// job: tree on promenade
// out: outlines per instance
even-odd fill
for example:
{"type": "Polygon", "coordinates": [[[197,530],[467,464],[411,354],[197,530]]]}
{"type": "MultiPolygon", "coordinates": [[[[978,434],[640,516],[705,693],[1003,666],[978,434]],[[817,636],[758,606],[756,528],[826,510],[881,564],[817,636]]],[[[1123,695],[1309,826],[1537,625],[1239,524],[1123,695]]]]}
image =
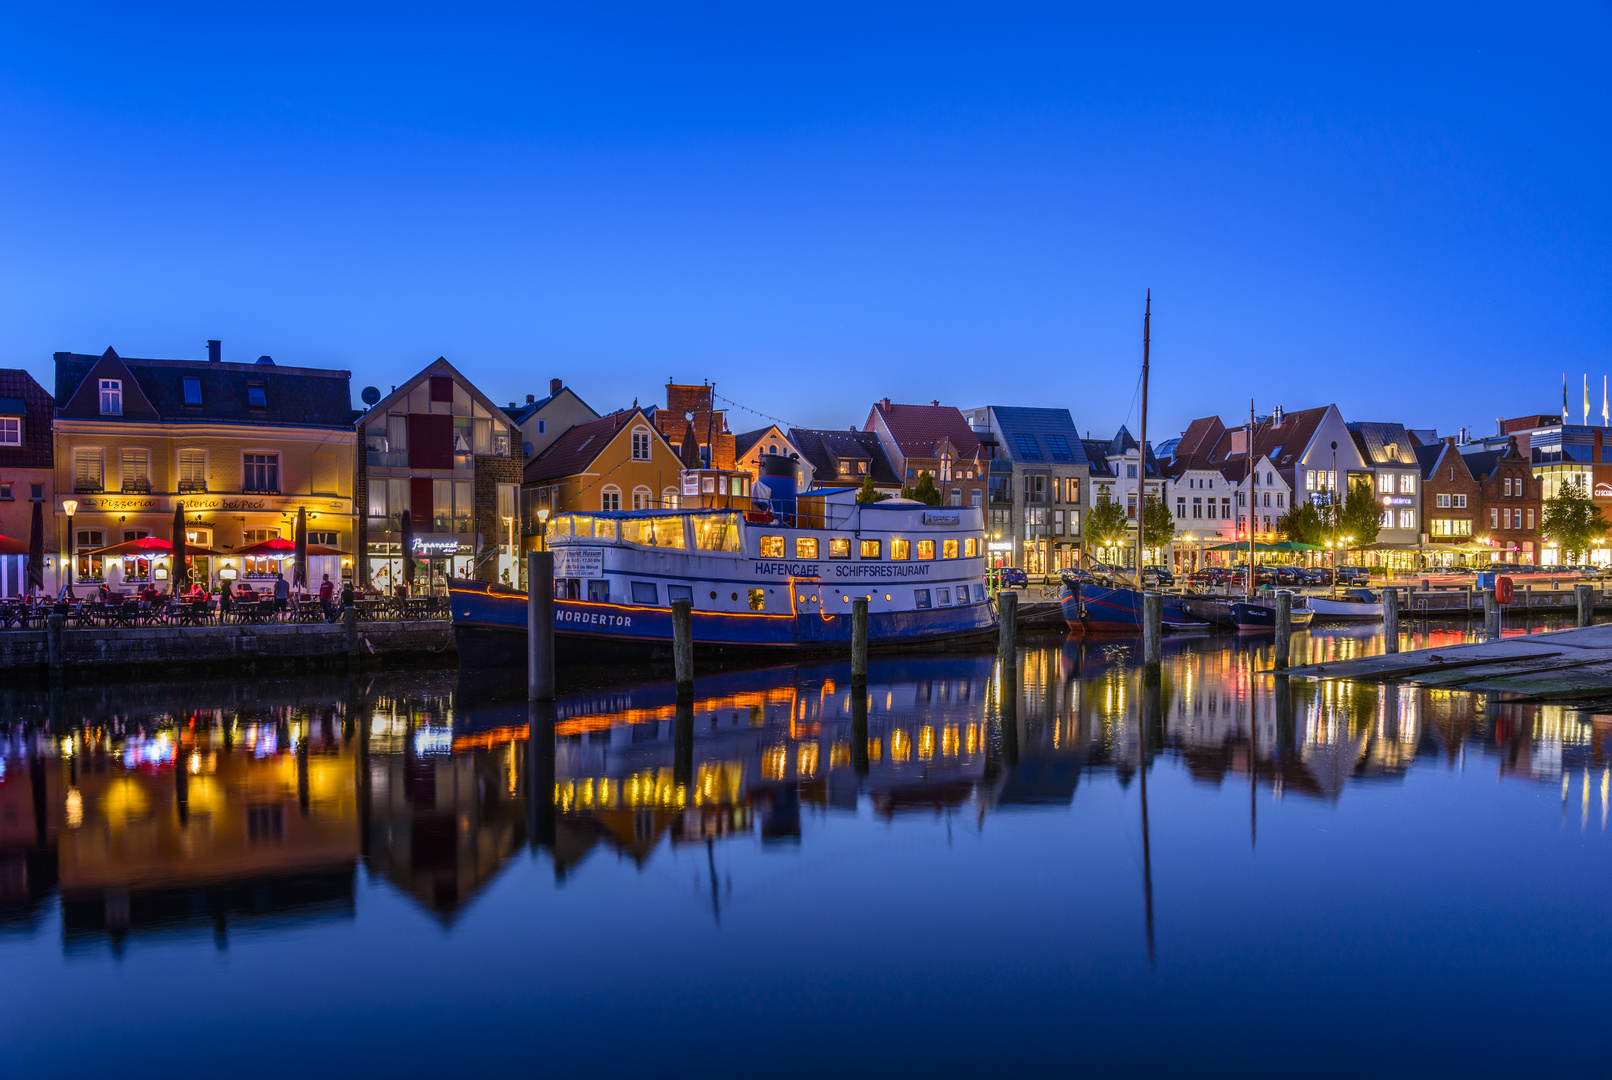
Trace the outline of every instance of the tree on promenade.
{"type": "Polygon", "coordinates": [[[1328,538],[1327,525],[1315,504],[1307,499],[1295,503],[1276,520],[1276,532],[1281,539],[1294,542],[1319,546],[1328,538]]]}
{"type": "Polygon", "coordinates": [[[1089,550],[1113,549],[1123,540],[1127,531],[1127,520],[1124,508],[1106,495],[1102,495],[1086,516],[1084,535],[1089,550]]]}
{"type": "Polygon", "coordinates": [[[1370,481],[1365,480],[1352,484],[1341,506],[1336,508],[1336,533],[1340,538],[1348,537],[1346,547],[1355,548],[1367,546],[1375,542],[1381,528],[1382,509],[1375,499],[1370,481]]]}
{"type": "Polygon", "coordinates": [[[1558,545],[1564,562],[1587,562],[1591,541],[1607,535],[1609,527],[1583,485],[1582,476],[1574,476],[1567,482],[1562,484],[1557,494],[1545,502],[1540,532],[1558,545]]]}
{"type": "Polygon", "coordinates": [[[1158,550],[1173,540],[1176,530],[1175,519],[1164,501],[1156,496],[1148,496],[1144,509],[1141,524],[1144,549],[1158,550]]]}

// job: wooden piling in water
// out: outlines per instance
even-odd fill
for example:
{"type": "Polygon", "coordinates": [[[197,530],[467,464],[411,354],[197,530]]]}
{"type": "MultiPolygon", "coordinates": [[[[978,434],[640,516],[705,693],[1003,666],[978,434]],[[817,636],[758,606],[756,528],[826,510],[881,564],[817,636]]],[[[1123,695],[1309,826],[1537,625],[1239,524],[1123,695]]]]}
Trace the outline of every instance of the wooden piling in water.
{"type": "Polygon", "coordinates": [[[1162,617],[1163,595],[1156,592],[1148,592],[1143,595],[1143,645],[1144,663],[1150,667],[1159,667],[1162,657],[1162,617]]]}
{"type": "Polygon", "coordinates": [[[672,601],[673,646],[674,674],[678,695],[692,694],[694,674],[692,623],[692,603],[689,599],[672,601]]]}
{"type": "Polygon", "coordinates": [[[1399,649],[1399,615],[1398,590],[1391,587],[1383,591],[1383,619],[1385,640],[1384,647],[1386,653],[1397,653],[1399,649]]]}
{"type": "Polygon", "coordinates": [[[527,566],[528,596],[528,699],[532,701],[552,701],[555,693],[555,669],[553,585],[553,553],[545,551],[529,553],[527,566]]]}
{"type": "Polygon", "coordinates": [[[1276,593],[1275,622],[1275,654],[1274,667],[1279,670],[1288,668],[1290,659],[1292,592],[1285,590],[1276,593]]]}
{"type": "Polygon", "coordinates": [[[1491,640],[1498,639],[1501,635],[1501,612],[1494,588],[1490,587],[1483,590],[1484,631],[1486,639],[1491,640]]]}
{"type": "Polygon", "coordinates": [[[1006,591],[999,596],[999,636],[998,659],[1007,667],[1016,667],[1016,639],[1017,593],[1006,591]]]}
{"type": "Polygon", "coordinates": [[[1589,583],[1575,585],[1575,596],[1577,612],[1576,625],[1580,627],[1585,627],[1593,625],[1593,588],[1589,583]]]}
{"type": "Polygon", "coordinates": [[[851,624],[852,628],[851,657],[852,679],[853,687],[866,685],[868,669],[868,641],[869,599],[865,597],[857,597],[852,600],[851,624]]]}

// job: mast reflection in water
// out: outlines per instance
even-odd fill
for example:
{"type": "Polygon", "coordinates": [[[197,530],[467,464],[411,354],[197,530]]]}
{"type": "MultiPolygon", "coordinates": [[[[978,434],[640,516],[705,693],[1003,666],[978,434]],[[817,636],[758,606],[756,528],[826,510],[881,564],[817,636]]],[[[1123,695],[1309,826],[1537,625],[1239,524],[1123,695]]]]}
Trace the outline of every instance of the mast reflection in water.
{"type": "MultiPolygon", "coordinates": [[[[1144,683],[1132,643],[1071,642],[1023,651],[1015,669],[982,655],[876,660],[865,695],[852,694],[843,664],[712,674],[682,703],[667,685],[571,694],[550,706],[482,699],[444,673],[0,694],[0,950],[15,987],[5,1000],[15,1018],[71,1007],[93,1034],[81,1045],[84,1074],[114,1065],[116,1040],[134,1029],[112,1005],[123,993],[173,997],[200,980],[225,1002],[262,980],[306,989],[345,979],[369,1002],[352,1058],[412,1070],[452,1054],[401,1054],[388,1045],[425,1019],[406,988],[446,980],[495,1020],[541,1006],[579,1045],[609,1032],[609,1007],[653,995],[656,1020],[613,1048],[621,1068],[646,1063],[711,1008],[746,1020],[735,1043],[758,1048],[792,1028],[768,1002],[849,1026],[834,1038],[868,1068],[1048,1067],[1069,1025],[1092,1034],[1149,1028],[1126,1004],[1172,1009],[1206,992],[1205,1025],[1228,993],[1278,1008],[1299,970],[1385,995],[1452,988],[1471,974],[1454,945],[1473,923],[1424,924],[1413,941],[1381,929],[1387,915],[1413,920],[1431,894],[1469,911],[1518,903],[1498,866],[1528,869],[1520,890],[1572,900],[1612,884],[1599,856],[1608,811],[1607,716],[1562,705],[1519,704],[1418,687],[1273,681],[1267,640],[1173,638],[1156,684],[1144,683]],[[1040,1017],[1051,1026],[1003,1048],[983,1026],[953,1024],[956,1009],[990,1020],[1040,1017]],[[903,1051],[857,1026],[863,1009],[883,1010],[921,1045],[903,1051]],[[135,984],[114,994],[95,971],[110,960],[135,984]],[[199,945],[227,962],[202,975],[189,959],[199,945]],[[654,969],[630,990],[607,972],[654,969]],[[697,993],[672,975],[699,969],[697,993]]],[[[1494,976],[1538,963],[1557,941],[1515,942],[1501,934],[1483,945],[1494,976]]],[[[1358,630],[1305,635],[1294,657],[1338,658],[1379,648],[1358,630]]],[[[1563,972],[1612,952],[1588,911],[1565,919],[1579,938],[1563,972]]],[[[45,1063],[61,1033],[22,1024],[17,1061],[45,1063]]],[[[1194,1060],[1167,1038],[1141,1051],[1158,1068],[1194,1060]]],[[[311,1019],[320,1007],[291,995],[273,1008],[287,1022],[311,1019]]],[[[1103,1068],[1136,1066],[1117,1046],[1093,1059],[1103,1068]]]]}

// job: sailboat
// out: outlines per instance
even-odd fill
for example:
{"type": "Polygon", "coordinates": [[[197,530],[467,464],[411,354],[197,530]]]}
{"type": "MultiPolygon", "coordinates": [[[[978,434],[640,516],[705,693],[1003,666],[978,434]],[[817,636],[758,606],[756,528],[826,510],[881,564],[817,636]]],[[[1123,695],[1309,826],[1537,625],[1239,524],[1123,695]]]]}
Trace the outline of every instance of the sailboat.
{"type": "MultiPolygon", "coordinates": [[[[1143,627],[1143,590],[1138,587],[1145,564],[1143,526],[1146,509],[1147,430],[1150,346],[1151,294],[1149,289],[1146,301],[1141,382],[1136,555],[1137,578],[1134,586],[1114,574],[1106,584],[1089,581],[1066,583],[1062,591],[1061,607],[1068,626],[1093,633],[1141,634],[1143,627]]],[[[1176,598],[1165,596],[1161,624],[1168,629],[1204,628],[1209,624],[1185,610],[1176,598]]]]}

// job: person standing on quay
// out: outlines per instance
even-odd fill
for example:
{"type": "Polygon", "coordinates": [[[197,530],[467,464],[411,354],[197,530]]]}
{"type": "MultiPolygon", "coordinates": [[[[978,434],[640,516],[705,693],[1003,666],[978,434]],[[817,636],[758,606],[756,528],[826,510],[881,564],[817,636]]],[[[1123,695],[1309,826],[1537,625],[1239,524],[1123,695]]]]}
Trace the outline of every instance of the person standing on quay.
{"type": "Polygon", "coordinates": [[[277,572],[273,586],[276,612],[283,618],[288,608],[290,589],[289,583],[285,581],[282,572],[277,572]]]}
{"type": "Polygon", "coordinates": [[[319,600],[326,622],[333,621],[333,607],[334,587],[328,574],[324,574],[318,593],[319,600]]]}

